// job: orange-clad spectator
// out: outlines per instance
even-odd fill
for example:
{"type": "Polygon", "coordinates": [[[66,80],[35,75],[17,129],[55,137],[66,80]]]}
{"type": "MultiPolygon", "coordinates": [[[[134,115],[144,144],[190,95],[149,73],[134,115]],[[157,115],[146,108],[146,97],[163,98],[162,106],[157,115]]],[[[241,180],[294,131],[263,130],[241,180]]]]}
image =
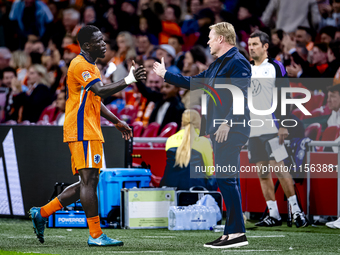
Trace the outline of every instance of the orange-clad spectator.
{"type": "Polygon", "coordinates": [[[162,31],[159,35],[159,44],[167,44],[170,37],[173,35],[181,36],[181,29],[177,22],[181,15],[181,12],[179,7],[175,5],[168,5],[164,13],[164,19],[162,22],[162,31]]]}

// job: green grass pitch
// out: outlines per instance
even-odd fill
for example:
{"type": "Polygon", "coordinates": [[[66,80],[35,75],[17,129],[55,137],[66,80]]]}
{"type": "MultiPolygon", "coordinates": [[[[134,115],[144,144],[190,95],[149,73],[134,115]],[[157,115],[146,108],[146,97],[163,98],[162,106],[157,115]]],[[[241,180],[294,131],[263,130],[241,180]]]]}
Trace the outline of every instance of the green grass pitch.
{"type": "Polygon", "coordinates": [[[108,236],[124,241],[124,247],[88,247],[86,242],[89,234],[88,229],[75,229],[70,230],[62,228],[47,228],[45,232],[45,243],[41,245],[33,232],[31,221],[18,219],[10,219],[0,218],[0,254],[12,255],[21,254],[79,254],[83,255],[90,254],[203,254],[323,254],[340,254],[340,229],[329,229],[324,226],[310,227],[298,229],[294,226],[289,229],[285,224],[281,227],[269,228],[264,228],[254,227],[254,223],[248,221],[246,225],[249,245],[244,247],[231,249],[218,249],[204,248],[203,244],[219,237],[222,233],[216,233],[209,231],[169,231],[166,229],[144,230],[103,229],[108,236]]]}

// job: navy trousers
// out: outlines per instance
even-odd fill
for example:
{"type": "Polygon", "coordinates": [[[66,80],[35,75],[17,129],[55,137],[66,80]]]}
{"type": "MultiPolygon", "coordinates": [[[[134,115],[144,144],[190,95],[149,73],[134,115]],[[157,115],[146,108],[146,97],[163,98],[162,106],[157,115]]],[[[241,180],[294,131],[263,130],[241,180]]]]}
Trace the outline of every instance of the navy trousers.
{"type": "Polygon", "coordinates": [[[242,210],[241,197],[241,193],[239,184],[240,158],[240,152],[243,145],[247,142],[248,138],[247,136],[240,133],[229,132],[227,141],[221,143],[217,143],[214,135],[211,136],[213,145],[213,149],[215,157],[215,171],[217,183],[221,191],[226,207],[226,211],[227,215],[224,233],[226,235],[236,233],[245,233],[245,229],[242,210]]]}

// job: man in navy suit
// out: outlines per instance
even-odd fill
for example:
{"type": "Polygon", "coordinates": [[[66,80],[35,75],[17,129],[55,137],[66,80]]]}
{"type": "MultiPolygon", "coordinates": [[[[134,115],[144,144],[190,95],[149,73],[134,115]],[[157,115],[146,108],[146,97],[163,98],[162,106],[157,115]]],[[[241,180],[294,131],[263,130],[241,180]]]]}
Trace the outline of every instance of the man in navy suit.
{"type": "Polygon", "coordinates": [[[219,95],[220,101],[215,104],[214,100],[207,96],[206,104],[207,110],[205,132],[212,139],[215,158],[215,170],[217,182],[223,196],[226,205],[227,213],[224,235],[212,242],[207,243],[203,246],[214,248],[224,248],[239,247],[249,244],[245,235],[245,229],[242,211],[240,190],[237,184],[238,180],[240,165],[240,153],[242,146],[248,141],[250,130],[248,123],[250,119],[250,115],[247,102],[247,95],[248,87],[250,87],[251,67],[247,59],[240,53],[236,47],[236,37],[234,28],[230,23],[222,22],[214,25],[210,26],[209,41],[210,53],[218,58],[209,66],[207,70],[193,77],[185,77],[179,74],[173,74],[166,71],[163,58],[161,63],[154,63],[154,72],[165,79],[165,82],[188,89],[196,89],[203,88],[211,94],[219,95]],[[234,85],[234,88],[222,88],[222,84],[234,85]],[[241,110],[242,114],[236,114],[241,110]]]}

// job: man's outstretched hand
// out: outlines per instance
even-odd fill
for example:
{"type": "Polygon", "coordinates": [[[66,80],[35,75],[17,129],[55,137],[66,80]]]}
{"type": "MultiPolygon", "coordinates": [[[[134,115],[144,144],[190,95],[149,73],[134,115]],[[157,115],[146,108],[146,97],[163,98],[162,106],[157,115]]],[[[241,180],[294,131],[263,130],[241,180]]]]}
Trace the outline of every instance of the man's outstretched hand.
{"type": "Polygon", "coordinates": [[[163,78],[164,78],[166,71],[164,61],[164,57],[162,57],[161,62],[162,63],[155,62],[153,65],[153,71],[159,76],[163,78]]]}
{"type": "Polygon", "coordinates": [[[221,124],[217,131],[213,134],[216,136],[215,140],[219,143],[221,143],[227,141],[229,130],[230,132],[230,127],[226,124],[221,124]]]}
{"type": "Polygon", "coordinates": [[[128,140],[133,136],[132,131],[132,130],[125,121],[119,121],[115,126],[122,134],[122,138],[125,138],[123,139],[128,140]]]}
{"type": "MultiPolygon", "coordinates": [[[[143,66],[139,66],[138,68],[133,70],[133,74],[136,80],[139,81],[146,80],[146,71],[144,67],[143,66]]],[[[133,59],[132,61],[132,65],[135,69],[135,63],[133,59]]]]}

